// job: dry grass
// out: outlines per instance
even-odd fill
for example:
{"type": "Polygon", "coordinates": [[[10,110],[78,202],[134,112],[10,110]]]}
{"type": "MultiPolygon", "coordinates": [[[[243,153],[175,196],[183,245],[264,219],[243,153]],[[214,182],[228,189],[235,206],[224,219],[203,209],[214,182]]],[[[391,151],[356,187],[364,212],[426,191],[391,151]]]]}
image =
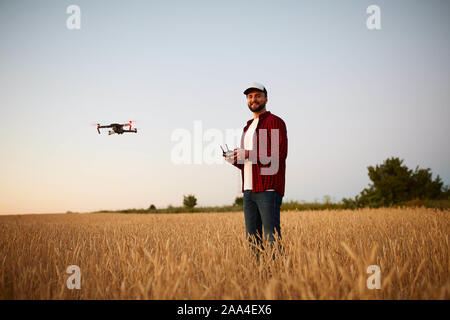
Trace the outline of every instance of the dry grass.
{"type": "Polygon", "coordinates": [[[449,299],[450,293],[448,239],[449,235],[449,211],[436,211],[432,209],[418,208],[414,209],[368,209],[352,211],[281,212],[284,254],[273,260],[267,255],[258,263],[245,241],[243,213],[164,214],[152,215],[99,214],[78,214],[7,216],[0,217],[0,299],[449,299]],[[381,267],[381,289],[370,290],[366,287],[367,267],[373,263],[381,267]],[[78,265],[81,269],[81,290],[69,290],[66,286],[68,265],[78,265]]]}

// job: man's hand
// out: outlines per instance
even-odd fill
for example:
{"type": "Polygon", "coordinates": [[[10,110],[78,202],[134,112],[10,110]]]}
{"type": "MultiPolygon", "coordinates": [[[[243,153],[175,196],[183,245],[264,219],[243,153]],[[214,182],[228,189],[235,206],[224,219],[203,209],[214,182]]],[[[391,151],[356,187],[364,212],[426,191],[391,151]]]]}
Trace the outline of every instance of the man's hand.
{"type": "Polygon", "coordinates": [[[247,150],[240,148],[235,148],[233,152],[228,153],[225,157],[225,160],[230,163],[234,163],[238,162],[240,163],[244,163],[244,160],[249,158],[249,150],[247,150]]]}

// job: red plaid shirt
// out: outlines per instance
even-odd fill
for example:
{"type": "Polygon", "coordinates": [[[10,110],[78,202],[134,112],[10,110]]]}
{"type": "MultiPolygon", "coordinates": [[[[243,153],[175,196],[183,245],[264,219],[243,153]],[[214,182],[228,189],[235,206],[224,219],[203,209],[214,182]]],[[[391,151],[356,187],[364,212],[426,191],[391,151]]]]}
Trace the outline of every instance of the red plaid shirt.
{"type": "MultiPolygon", "coordinates": [[[[285,188],[285,172],[286,166],[285,162],[287,155],[288,142],[286,125],[282,119],[268,111],[267,111],[259,115],[259,120],[255,132],[256,139],[253,139],[253,150],[256,150],[256,160],[252,165],[252,192],[261,192],[266,190],[273,189],[284,196],[285,188]],[[261,168],[268,168],[272,166],[272,161],[267,163],[267,159],[263,159],[271,156],[272,129],[278,129],[278,133],[279,139],[278,143],[279,153],[278,170],[273,174],[261,174],[261,168]],[[267,143],[267,150],[263,141],[262,150],[260,150],[260,129],[266,129],[267,143]]],[[[248,121],[243,130],[243,133],[241,139],[241,148],[244,148],[244,139],[246,132],[254,119],[248,121]]],[[[242,193],[244,186],[244,165],[240,163],[234,163],[234,165],[241,170],[242,182],[242,193]]]]}

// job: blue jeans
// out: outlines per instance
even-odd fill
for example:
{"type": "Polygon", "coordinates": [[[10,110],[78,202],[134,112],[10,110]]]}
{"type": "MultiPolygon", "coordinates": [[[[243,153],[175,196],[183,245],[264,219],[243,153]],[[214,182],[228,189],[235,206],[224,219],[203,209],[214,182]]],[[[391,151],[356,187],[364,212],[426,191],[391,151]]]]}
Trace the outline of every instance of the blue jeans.
{"type": "Polygon", "coordinates": [[[280,221],[280,209],[283,196],[275,191],[253,192],[250,190],[244,190],[243,205],[246,229],[246,236],[253,244],[256,240],[256,245],[262,245],[262,241],[265,239],[269,240],[272,248],[275,240],[275,233],[277,233],[280,240],[281,238],[280,221]],[[263,229],[264,231],[264,239],[262,239],[263,235],[263,229]]]}

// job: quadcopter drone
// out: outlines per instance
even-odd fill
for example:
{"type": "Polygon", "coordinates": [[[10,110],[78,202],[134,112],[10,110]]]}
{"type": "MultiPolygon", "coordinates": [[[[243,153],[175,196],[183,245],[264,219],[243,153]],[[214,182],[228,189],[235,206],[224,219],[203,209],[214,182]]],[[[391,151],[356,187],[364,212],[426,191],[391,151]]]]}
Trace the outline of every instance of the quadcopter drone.
{"type": "Polygon", "coordinates": [[[97,124],[97,130],[100,135],[100,129],[103,128],[111,128],[113,129],[108,131],[108,135],[115,134],[113,133],[122,134],[125,132],[132,132],[137,133],[137,129],[136,128],[132,129],[133,121],[129,121],[128,123],[122,124],[113,123],[113,124],[103,126],[99,124],[97,124]],[[123,128],[127,126],[130,128],[128,130],[123,128]]]}

